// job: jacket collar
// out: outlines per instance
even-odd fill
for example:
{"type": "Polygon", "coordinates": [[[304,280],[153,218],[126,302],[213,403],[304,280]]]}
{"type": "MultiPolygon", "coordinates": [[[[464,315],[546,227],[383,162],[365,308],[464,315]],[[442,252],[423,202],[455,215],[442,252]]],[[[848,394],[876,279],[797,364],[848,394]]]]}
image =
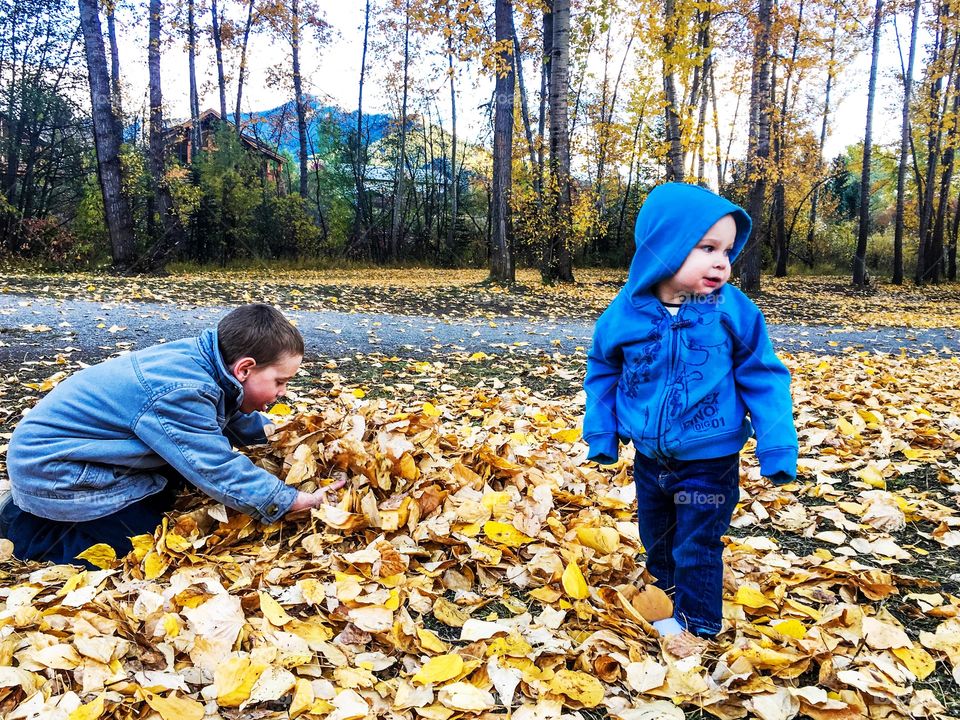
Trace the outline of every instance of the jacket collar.
{"type": "Polygon", "coordinates": [[[235,412],[243,402],[243,387],[226,366],[219,348],[218,335],[215,327],[204,331],[197,339],[199,351],[209,371],[225,394],[228,406],[235,412]]]}

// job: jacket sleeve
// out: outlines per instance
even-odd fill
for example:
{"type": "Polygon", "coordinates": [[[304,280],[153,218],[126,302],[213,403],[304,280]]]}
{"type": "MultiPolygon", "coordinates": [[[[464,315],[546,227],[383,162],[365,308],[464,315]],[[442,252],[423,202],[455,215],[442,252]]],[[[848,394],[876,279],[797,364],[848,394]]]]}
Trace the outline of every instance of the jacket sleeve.
{"type": "Polygon", "coordinates": [[[138,418],[133,429],[141,439],[191,483],[208,495],[232,508],[271,523],[283,516],[294,502],[297,491],[266,470],[258,467],[247,457],[235,451],[217,423],[216,403],[201,388],[179,386],[157,397],[138,418]]]}
{"type": "Polygon", "coordinates": [[[584,440],[590,445],[588,459],[603,464],[611,464],[617,461],[619,454],[618,424],[616,409],[617,388],[621,373],[623,360],[622,351],[619,346],[608,350],[603,344],[605,317],[601,316],[596,325],[592,345],[588,354],[585,380],[586,404],[583,429],[584,440]]]}
{"type": "Polygon", "coordinates": [[[227,424],[224,433],[233,445],[240,447],[251,445],[266,443],[267,438],[263,427],[270,422],[262,413],[256,411],[249,413],[236,413],[227,424]]]}
{"type": "Polygon", "coordinates": [[[786,476],[795,479],[797,470],[798,439],[793,416],[793,408],[790,390],[790,373],[774,352],[762,313],[749,299],[744,298],[746,306],[739,315],[739,323],[734,334],[734,375],[738,390],[750,414],[757,441],[757,453],[762,474],[768,478],[776,475],[780,481],[786,476]]]}

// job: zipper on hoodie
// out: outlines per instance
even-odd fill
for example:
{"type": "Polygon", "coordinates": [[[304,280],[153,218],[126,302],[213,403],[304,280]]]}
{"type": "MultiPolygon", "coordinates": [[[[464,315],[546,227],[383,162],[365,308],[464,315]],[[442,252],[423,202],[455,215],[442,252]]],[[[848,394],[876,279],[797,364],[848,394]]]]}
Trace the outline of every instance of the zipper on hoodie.
{"type": "MultiPolygon", "coordinates": [[[[689,321],[680,319],[685,307],[685,302],[679,309],[676,316],[669,315],[670,324],[668,336],[670,359],[666,387],[661,399],[658,417],[657,436],[657,446],[659,455],[663,458],[667,458],[665,438],[665,419],[667,404],[675,383],[676,366],[678,361],[679,341],[678,333],[681,329],[690,325],[689,321]]],[[[661,305],[661,313],[669,314],[661,305]]]]}

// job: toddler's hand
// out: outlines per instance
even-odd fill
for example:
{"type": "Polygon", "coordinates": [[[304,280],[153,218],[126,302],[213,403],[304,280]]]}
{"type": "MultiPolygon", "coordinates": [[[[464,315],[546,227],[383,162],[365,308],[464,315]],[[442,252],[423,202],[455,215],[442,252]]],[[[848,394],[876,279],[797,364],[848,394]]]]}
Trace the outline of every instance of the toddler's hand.
{"type": "Polygon", "coordinates": [[[774,486],[779,486],[795,481],[796,478],[785,472],[781,471],[772,475],[768,478],[774,486]]]}
{"type": "Polygon", "coordinates": [[[276,425],[272,423],[267,423],[269,424],[264,425],[263,430],[266,438],[269,439],[275,434],[276,430],[276,425]]]}
{"type": "Polygon", "coordinates": [[[338,490],[346,484],[346,479],[342,479],[312,493],[299,492],[294,502],[286,513],[289,514],[319,507],[327,502],[327,492],[338,490]]]}

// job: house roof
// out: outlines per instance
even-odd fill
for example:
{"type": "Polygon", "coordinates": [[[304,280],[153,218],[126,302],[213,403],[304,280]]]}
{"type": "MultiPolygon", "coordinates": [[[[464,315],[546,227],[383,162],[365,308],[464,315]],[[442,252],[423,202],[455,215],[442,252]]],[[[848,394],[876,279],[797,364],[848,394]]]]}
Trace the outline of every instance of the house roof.
{"type": "MultiPolygon", "coordinates": [[[[240,136],[241,140],[250,147],[280,163],[286,163],[286,158],[278,153],[267,144],[245,132],[241,131],[240,136]]],[[[210,107],[199,114],[197,120],[202,124],[210,119],[222,120],[220,113],[210,107]]],[[[193,124],[193,120],[189,118],[187,120],[169,127],[166,132],[169,134],[190,129],[193,124]]]]}

